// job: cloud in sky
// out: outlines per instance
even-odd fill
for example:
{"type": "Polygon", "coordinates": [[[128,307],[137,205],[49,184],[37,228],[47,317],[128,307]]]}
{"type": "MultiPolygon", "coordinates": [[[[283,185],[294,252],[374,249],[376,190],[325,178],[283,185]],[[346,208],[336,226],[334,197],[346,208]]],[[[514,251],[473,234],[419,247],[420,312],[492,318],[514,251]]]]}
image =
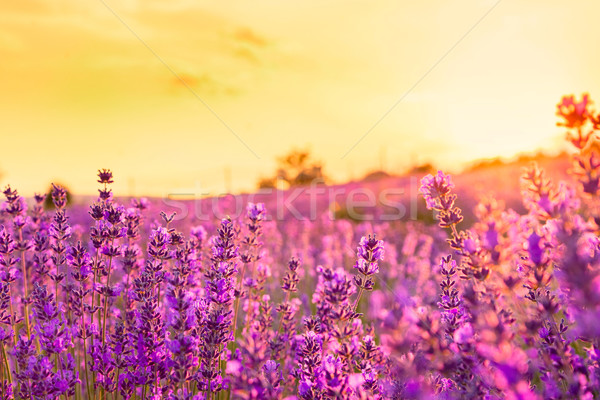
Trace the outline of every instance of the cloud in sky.
{"type": "Polygon", "coordinates": [[[235,33],[235,38],[240,41],[259,47],[263,47],[267,45],[267,41],[262,37],[256,34],[252,29],[246,28],[239,28],[235,33]]]}

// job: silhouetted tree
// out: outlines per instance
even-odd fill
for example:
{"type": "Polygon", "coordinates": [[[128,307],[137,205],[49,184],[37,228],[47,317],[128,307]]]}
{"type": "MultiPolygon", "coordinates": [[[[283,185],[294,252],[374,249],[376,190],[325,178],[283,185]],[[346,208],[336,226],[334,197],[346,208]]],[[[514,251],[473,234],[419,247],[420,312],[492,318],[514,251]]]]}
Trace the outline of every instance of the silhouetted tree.
{"type": "Polygon", "coordinates": [[[275,176],[270,178],[261,178],[258,183],[259,188],[275,188],[278,180],[285,182],[290,186],[298,186],[310,184],[316,180],[324,183],[326,180],[321,163],[314,161],[309,151],[293,149],[285,155],[277,159],[277,170],[275,176]]]}

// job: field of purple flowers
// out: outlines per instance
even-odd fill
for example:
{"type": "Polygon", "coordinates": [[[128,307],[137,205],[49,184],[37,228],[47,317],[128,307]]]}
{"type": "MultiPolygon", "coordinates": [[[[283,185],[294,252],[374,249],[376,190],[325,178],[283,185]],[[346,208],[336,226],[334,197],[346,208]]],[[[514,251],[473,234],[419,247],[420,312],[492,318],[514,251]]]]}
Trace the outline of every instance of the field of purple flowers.
{"type": "Polygon", "coordinates": [[[56,185],[50,194],[55,208],[44,209],[45,194],[26,201],[11,187],[6,188],[0,218],[0,399],[479,399],[600,399],[600,211],[598,202],[600,162],[600,141],[593,132],[600,128],[600,115],[593,111],[586,95],[578,102],[571,96],[563,98],[557,113],[574,150],[570,181],[553,182],[534,164],[520,177],[525,212],[517,213],[489,196],[475,207],[476,222],[466,230],[451,178],[441,172],[422,178],[420,192],[440,226],[433,226],[414,221],[353,222],[320,216],[314,220],[274,220],[262,203],[250,203],[244,216],[194,226],[191,220],[176,221],[142,198],[125,205],[112,196],[112,172],[99,170],[99,198],[85,210],[67,207],[66,190],[56,185]]]}

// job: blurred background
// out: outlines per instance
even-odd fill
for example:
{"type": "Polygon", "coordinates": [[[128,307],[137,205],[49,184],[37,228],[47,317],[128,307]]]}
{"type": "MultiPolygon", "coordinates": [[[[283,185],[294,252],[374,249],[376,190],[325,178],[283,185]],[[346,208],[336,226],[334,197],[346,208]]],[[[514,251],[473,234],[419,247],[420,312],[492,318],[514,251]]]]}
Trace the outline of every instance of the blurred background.
{"type": "Polygon", "coordinates": [[[96,170],[109,167],[115,174],[115,195],[165,196],[174,193],[198,195],[250,191],[271,178],[294,149],[310,154],[309,168],[316,167],[333,184],[358,179],[374,171],[399,175],[423,166],[459,171],[485,161],[509,160],[523,153],[541,150],[550,155],[563,151],[563,133],[556,125],[555,106],[563,94],[600,93],[600,54],[595,50],[600,29],[596,21],[600,6],[597,1],[509,0],[339,1],[283,1],[97,0],[18,0],[0,4],[0,131],[3,152],[0,158],[0,185],[10,184],[26,196],[46,190],[50,182],[61,182],[77,195],[97,194],[96,170]]]}

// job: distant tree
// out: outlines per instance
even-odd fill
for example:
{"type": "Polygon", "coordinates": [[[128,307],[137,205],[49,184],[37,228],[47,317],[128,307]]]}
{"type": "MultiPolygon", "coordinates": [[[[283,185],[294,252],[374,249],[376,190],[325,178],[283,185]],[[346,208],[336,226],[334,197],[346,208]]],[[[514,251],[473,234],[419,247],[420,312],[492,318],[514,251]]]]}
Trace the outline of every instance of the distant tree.
{"type": "Polygon", "coordinates": [[[261,189],[265,189],[276,188],[277,184],[277,179],[275,178],[260,178],[258,182],[258,188],[261,189]]]}
{"type": "Polygon", "coordinates": [[[261,178],[258,183],[258,188],[275,188],[278,180],[287,183],[288,186],[297,186],[308,185],[315,181],[320,181],[324,183],[326,180],[321,163],[314,161],[308,150],[303,150],[293,149],[285,155],[277,158],[277,170],[275,176],[268,178],[261,178]]]}
{"type": "Polygon", "coordinates": [[[377,171],[372,171],[366,174],[361,180],[362,181],[370,182],[384,179],[392,177],[393,176],[389,173],[385,171],[381,170],[375,170],[377,171]]]}
{"type": "Polygon", "coordinates": [[[431,174],[436,172],[436,168],[430,163],[426,163],[424,164],[416,165],[411,167],[408,172],[409,175],[422,175],[431,174]]]}

